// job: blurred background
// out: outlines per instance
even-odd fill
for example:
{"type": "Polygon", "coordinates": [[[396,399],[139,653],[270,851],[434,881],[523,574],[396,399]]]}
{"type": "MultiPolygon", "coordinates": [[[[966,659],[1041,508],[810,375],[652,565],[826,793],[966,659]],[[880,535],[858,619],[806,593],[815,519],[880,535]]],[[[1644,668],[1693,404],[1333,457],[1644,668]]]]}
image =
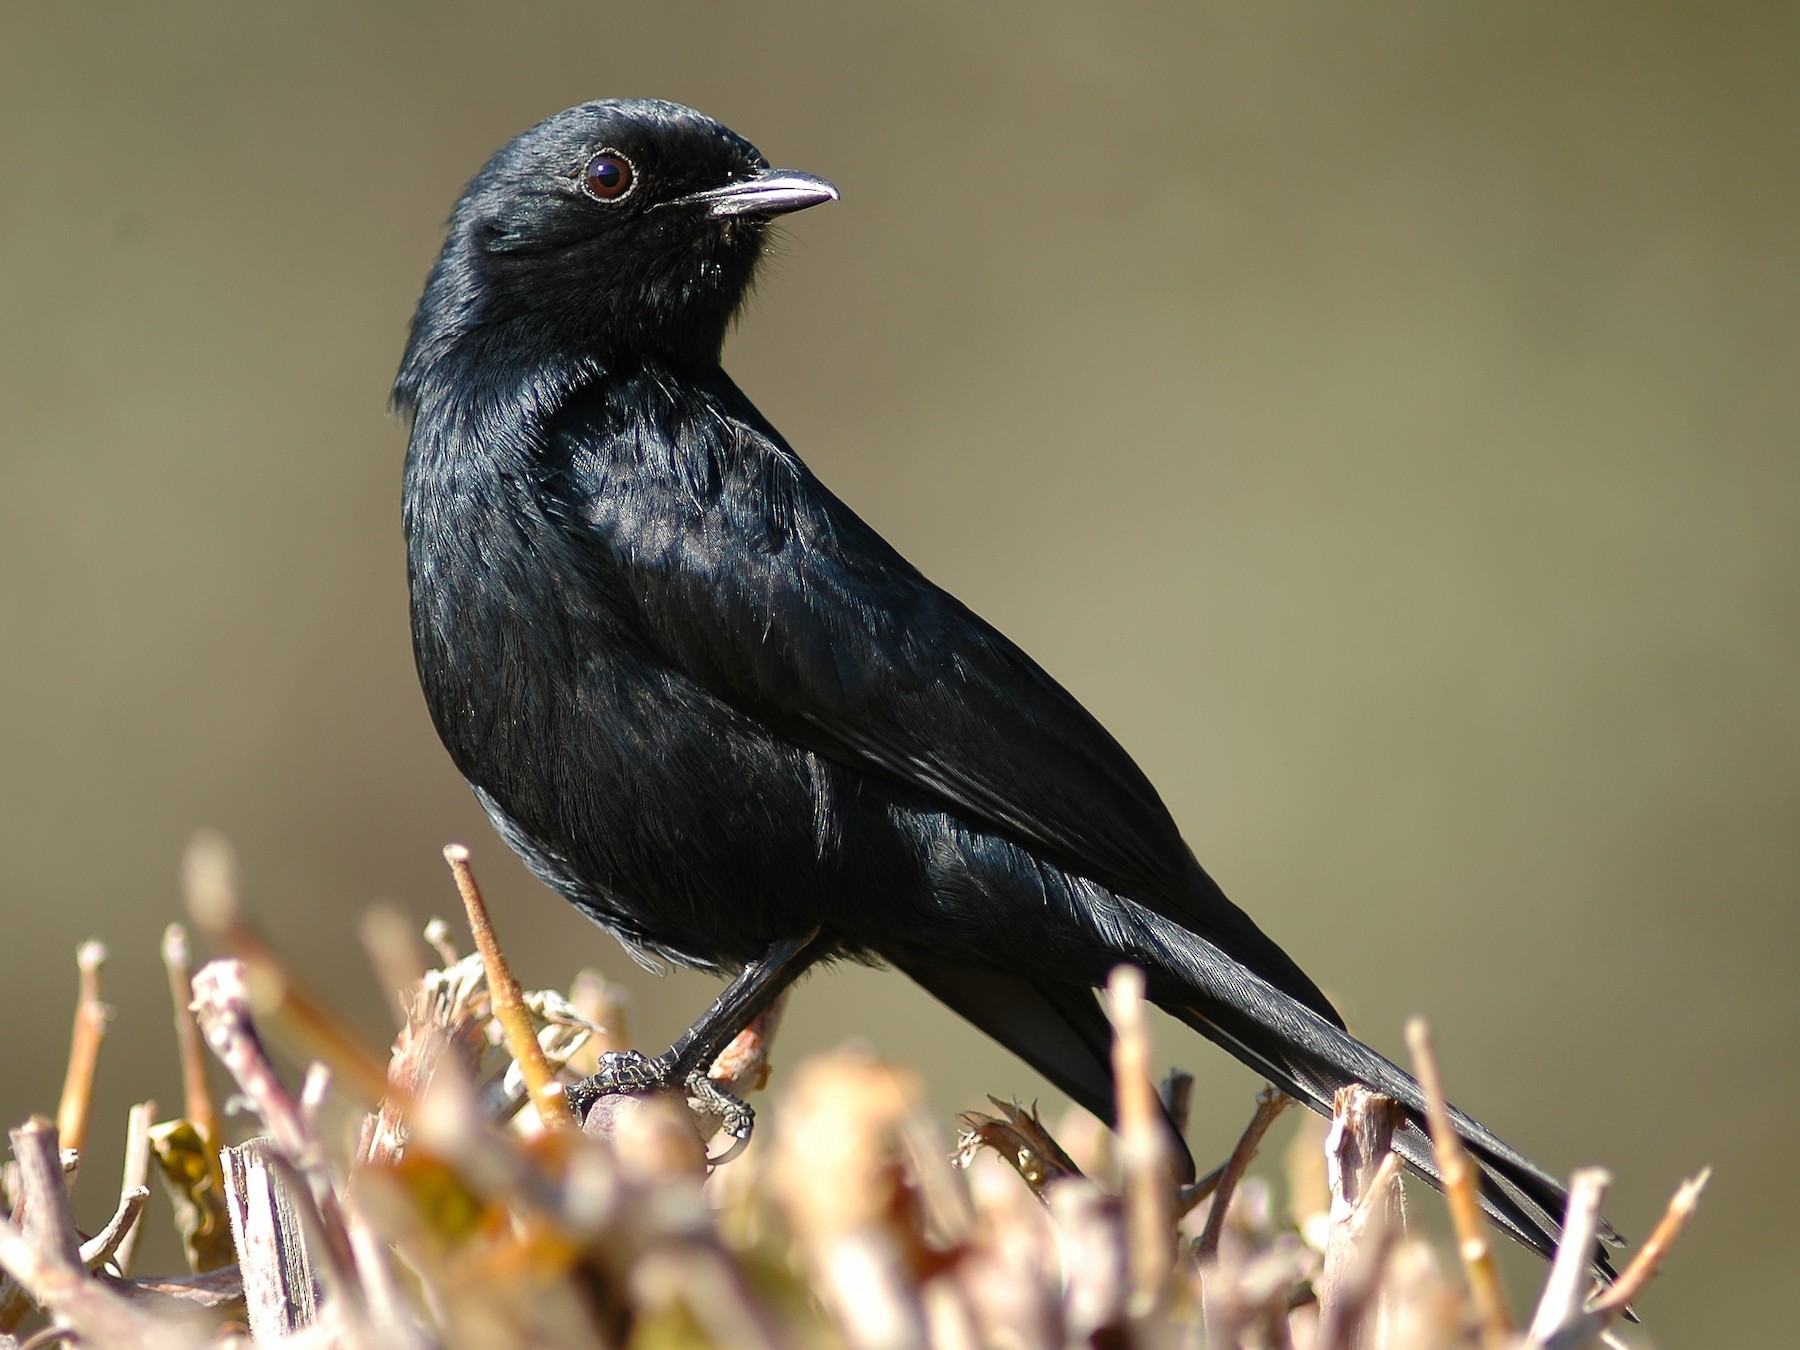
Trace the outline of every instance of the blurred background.
{"type": "MultiPolygon", "coordinates": [[[[1406,1014],[1432,1017],[1455,1097],[1555,1171],[1602,1161],[1617,1174],[1613,1218],[1641,1237],[1680,1176],[1710,1161],[1718,1173],[1687,1241],[1642,1307],[1661,1345],[1776,1343],[1800,1242],[1792,1143],[1800,1100],[1800,435],[1800,9],[1784,6],[1107,5],[241,5],[32,6],[0,10],[0,869],[0,1118],[55,1107],[81,938],[108,941],[107,996],[119,1011],[102,1056],[98,1170],[110,1175],[131,1100],[179,1100],[157,936],[177,911],[176,861],[191,830],[217,826],[236,843],[255,920],[377,1042],[392,1026],[354,934],[370,901],[455,917],[440,845],[466,839],[524,982],[564,986],[583,963],[630,983],[641,1043],[657,1049],[711,997],[712,981],[648,975],[523,872],[489,829],[435,741],[411,673],[397,492],[405,432],[383,408],[409,316],[456,192],[495,147],[542,116],[593,96],[654,94],[700,106],[784,164],[832,177],[844,201],[794,219],[726,356],[732,373],[826,481],[920,565],[1019,641],[1090,706],[1147,768],[1210,871],[1335,995],[1363,1037],[1395,1054],[1406,1014]]],[[[821,972],[798,989],[777,1061],[854,1036],[924,1070],[945,1121],[990,1093],[1056,1100],[1042,1082],[891,974],[821,972]]],[[[1194,1152],[1220,1156],[1247,1115],[1256,1081],[1196,1038],[1163,1024],[1160,1052],[1200,1074],[1194,1152]]]]}

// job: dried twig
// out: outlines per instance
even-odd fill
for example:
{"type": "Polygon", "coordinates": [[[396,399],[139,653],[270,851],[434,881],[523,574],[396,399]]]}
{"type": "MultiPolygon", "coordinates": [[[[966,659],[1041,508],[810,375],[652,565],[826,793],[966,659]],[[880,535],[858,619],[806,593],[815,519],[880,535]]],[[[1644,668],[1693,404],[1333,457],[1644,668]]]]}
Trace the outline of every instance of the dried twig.
{"type": "Polygon", "coordinates": [[[192,1342],[179,1323],[149,1316],[118,1295],[109,1284],[92,1278],[76,1261],[30,1238],[10,1221],[0,1217],[0,1263],[34,1298],[96,1347],[129,1347],[133,1350],[191,1350],[192,1342]]]}
{"type": "Polygon", "coordinates": [[[1711,1167],[1706,1167],[1679,1187],[1652,1233],[1613,1285],[1596,1299],[1593,1305],[1595,1311],[1622,1314],[1656,1272],[1668,1250],[1684,1228],[1711,1176],[1711,1167]]]}
{"type": "MultiPolygon", "coordinates": [[[[153,1100],[133,1105],[129,1112],[121,1188],[121,1205],[127,1196],[142,1188],[147,1196],[152,1154],[149,1132],[156,1119],[157,1105],[153,1100]]],[[[135,1223],[126,1228],[113,1252],[113,1264],[122,1276],[129,1275],[142,1227],[142,1223],[135,1223]]]]}
{"type": "Polygon", "coordinates": [[[1600,1223],[1600,1205],[1611,1182],[1610,1174],[1601,1168],[1585,1168],[1572,1175],[1561,1238],[1529,1329],[1529,1346],[1537,1350],[1587,1317],[1586,1299],[1592,1281],[1588,1271],[1600,1223]]]}
{"type": "Polygon", "coordinates": [[[386,1063],[368,1051],[353,1033],[298,981],[242,916],[238,901],[235,862],[228,845],[218,836],[201,834],[191,842],[183,863],[184,895],[190,916],[213,941],[240,961],[248,1008],[261,1018],[271,1019],[312,1057],[325,1061],[345,1084],[372,1102],[379,1100],[386,1089],[386,1063]]]}
{"type": "Polygon", "coordinates": [[[1065,1272],[1061,1310],[1067,1342],[1078,1345],[1104,1345],[1132,1340],[1126,1323],[1129,1301],[1129,1286],[1121,1202],[1083,1178],[1055,1186],[1047,1195],[1049,1213],[1055,1221],[1056,1244],[1065,1272]]]}
{"type": "Polygon", "coordinates": [[[303,1189],[290,1184],[288,1173],[277,1165],[277,1156],[269,1139],[258,1138],[224,1151],[231,1219],[252,1338],[269,1345],[313,1323],[317,1319],[322,1285],[314,1266],[300,1210],[307,1203],[303,1189]]]}
{"type": "MultiPolygon", "coordinates": [[[[970,1117],[964,1153],[990,1143],[1023,1173],[1042,1205],[990,1158],[953,1173],[912,1078],[866,1056],[841,1054],[810,1060],[746,1161],[709,1184],[695,1114],[668,1094],[611,1098],[610,1148],[490,1108],[519,1100],[522,1056],[496,1075],[497,1042],[528,1036],[539,1053],[539,1092],[586,1050],[626,1047],[617,999],[585,980],[574,1003],[551,991],[521,992],[504,969],[476,894],[470,917],[481,951],[460,960],[440,924],[432,935],[449,968],[432,971],[400,916],[377,911],[363,928],[378,974],[403,993],[405,1024],[386,1067],[382,1113],[343,1197],[321,1142],[319,1115],[331,1069],[356,1086],[355,1048],[237,916],[227,854],[201,845],[189,862],[189,894],[208,931],[240,956],[189,975],[178,932],[168,962],[178,998],[195,1004],[198,1027],[236,1077],[269,1135],[231,1154],[238,1242],[214,1255],[239,1265],[174,1281],[88,1276],[80,1264],[127,1263],[141,1223],[148,1139],[165,1169],[192,1249],[207,1200],[220,1203],[201,1132],[185,1118],[154,1127],[149,1103],[134,1109],[120,1207],[102,1231],[78,1249],[66,1191],[74,1162],[47,1121],[30,1121],[15,1136],[14,1223],[0,1223],[0,1263],[25,1283],[0,1282],[0,1350],[22,1350],[8,1330],[39,1304],[54,1318],[33,1346],[78,1342],[86,1350],[196,1350],[211,1334],[167,1320],[247,1315],[258,1341],[341,1350],[569,1350],[693,1340],[758,1350],[828,1341],[863,1350],[1188,1344],[1202,1319],[1210,1345],[1353,1350],[1375,1335],[1405,1346],[1465,1344],[1475,1302],[1423,1245],[1400,1237],[1391,1106],[1356,1090],[1340,1095],[1325,1197],[1303,1209],[1310,1246],[1277,1228],[1264,1184],[1245,1171],[1281,1100],[1270,1090],[1225,1168],[1200,1242],[1207,1264],[1173,1261],[1178,1197],[1167,1120],[1185,1115],[1184,1077],[1152,1090],[1143,977],[1127,969],[1112,981],[1123,1196],[1108,1195],[1077,1171],[1071,1152],[1111,1174],[1104,1149],[1066,1150],[1022,1107],[970,1117]],[[282,1086],[256,1032],[259,1014],[276,1013],[305,1049],[325,1045],[297,1102],[282,1086]]],[[[1598,1179],[1577,1176],[1562,1249],[1524,1350],[1577,1350],[1605,1331],[1666,1253],[1705,1178],[1684,1185],[1659,1229],[1613,1290],[1584,1303],[1586,1258],[1600,1224],[1598,1179]]],[[[715,1078],[741,1094],[767,1077],[771,1013],[709,1066],[715,1078]]],[[[203,1075],[187,1074],[195,1116],[209,1118],[203,1075]]],[[[1440,1123],[1444,1107],[1434,1064],[1420,1070],[1440,1123]]],[[[1072,1117],[1070,1141],[1098,1122],[1072,1117]]]]}
{"type": "Polygon", "coordinates": [[[309,1137],[317,1138],[320,1116],[332,1084],[332,1073],[330,1067],[319,1061],[312,1061],[306,1069],[298,1102],[298,1107],[304,1129],[309,1137]]]}
{"type": "Polygon", "coordinates": [[[1108,982],[1107,1010],[1114,1029],[1113,1059],[1130,1287],[1129,1313],[1134,1317],[1146,1317],[1162,1303],[1174,1259],[1173,1208],[1175,1187],[1172,1146],[1154,1084],[1150,1039],[1144,1003],[1145,975],[1133,966],[1116,967],[1108,982]]]}
{"type": "Polygon", "coordinates": [[[93,1086],[99,1051],[112,1011],[100,998],[100,972],[108,956],[104,944],[90,939],[78,948],[79,993],[64,1084],[57,1114],[57,1129],[65,1147],[79,1153],[84,1148],[91,1114],[93,1086]]]}
{"type": "Polygon", "coordinates": [[[121,1279],[103,1275],[97,1277],[100,1284],[123,1300],[152,1312],[172,1312],[187,1314],[199,1311],[230,1311],[241,1309],[243,1302],[241,1275],[234,1263],[217,1270],[175,1277],[150,1277],[138,1279],[121,1279]]]}
{"type": "Polygon", "coordinates": [[[524,1075],[530,1097],[547,1129],[574,1131],[578,1125],[568,1107],[564,1093],[541,1050],[519,984],[504,959],[471,868],[469,850],[461,844],[448,845],[443,852],[455,878],[485,968],[493,1015],[502,1027],[508,1049],[524,1075]]]}
{"type": "Polygon", "coordinates": [[[149,1198],[148,1186],[141,1186],[123,1194],[118,1208],[99,1233],[81,1246],[80,1255],[83,1266],[92,1272],[112,1259],[121,1245],[135,1229],[149,1198]]]}
{"type": "Polygon", "coordinates": [[[329,1259],[338,1269],[349,1270],[354,1262],[336,1192],[320,1146],[298,1104],[282,1084],[259,1039],[250,1014],[250,993],[245,962],[217,959],[194,974],[195,1011],[207,1043],[253,1103],[276,1146],[304,1177],[330,1248],[329,1259]]]}
{"type": "Polygon", "coordinates": [[[1233,1195],[1269,1128],[1292,1100],[1272,1086],[1266,1086],[1258,1095],[1256,1110],[1221,1172],[1213,1194],[1211,1207],[1201,1234],[1194,1247],[1195,1256],[1204,1262],[1216,1255],[1233,1195]]]}
{"type": "Polygon", "coordinates": [[[742,1029],[715,1059],[708,1072],[708,1077],[734,1095],[740,1096],[766,1087],[770,1071],[770,1049],[787,1003],[787,994],[785,990],[761,1013],[742,1029]]]}
{"type": "MultiPolygon", "coordinates": [[[[1367,1188],[1362,1201],[1344,1218],[1344,1227],[1352,1233],[1353,1246],[1346,1245],[1317,1290],[1320,1312],[1315,1350],[1351,1350],[1388,1344],[1382,1323],[1382,1285],[1402,1232],[1386,1196],[1398,1193],[1400,1170],[1398,1155],[1386,1153],[1366,1180],[1367,1188]],[[1369,1328],[1372,1313],[1376,1327],[1369,1328]]],[[[1326,1260],[1333,1261],[1329,1247],[1326,1260]]]]}
{"type": "Polygon", "coordinates": [[[891,1163],[893,1141],[902,1121],[914,1110],[920,1088],[913,1078],[860,1056],[841,1053],[812,1060],[797,1073],[777,1143],[774,1180],[797,1237],[819,1282],[819,1291],[852,1346],[862,1350],[893,1350],[926,1345],[926,1320],[906,1232],[893,1222],[899,1179],[891,1163]]]}
{"type": "Polygon", "coordinates": [[[1429,1029],[1422,1017],[1409,1019],[1405,1032],[1416,1075],[1426,1095],[1430,1133],[1444,1191],[1457,1237],[1458,1250],[1479,1314],[1484,1342],[1491,1347],[1504,1346],[1511,1333],[1513,1325],[1480,1208],[1475,1170],[1451,1122],[1429,1029]]]}
{"type": "MultiPolygon", "coordinates": [[[[57,1127],[45,1117],[32,1116],[9,1133],[16,1162],[19,1188],[16,1209],[21,1218],[22,1239],[35,1246],[45,1259],[57,1266],[80,1267],[80,1244],[65,1183],[65,1159],[59,1147],[57,1127]]],[[[28,1277],[6,1263],[19,1284],[0,1291],[0,1332],[11,1332],[29,1312],[31,1300],[24,1290],[28,1289],[41,1300],[43,1296],[28,1277]]]]}
{"type": "Polygon", "coordinates": [[[1332,1123],[1324,1146],[1330,1200],[1329,1221],[1321,1271],[1315,1287],[1320,1307],[1319,1345],[1337,1350],[1360,1350],[1361,1345],[1381,1343],[1378,1331],[1367,1326],[1372,1311],[1379,1318],[1377,1300],[1387,1257],[1400,1230],[1399,1162],[1391,1147],[1393,1131],[1405,1120],[1397,1102],[1354,1084],[1339,1091],[1334,1098],[1332,1123]]]}
{"type": "Polygon", "coordinates": [[[209,1155],[216,1155],[220,1139],[217,1111],[209,1089],[205,1056],[192,1010],[191,965],[190,949],[185,928],[180,923],[171,923],[165,929],[160,949],[170,988],[183,1085],[182,1115],[198,1133],[209,1155]]]}
{"type": "Polygon", "coordinates": [[[392,1001],[392,1009],[400,1026],[407,1025],[406,1004],[410,992],[422,983],[427,973],[426,959],[413,925],[404,914],[392,906],[376,905],[365,912],[359,927],[359,935],[383,991],[392,1001]]]}

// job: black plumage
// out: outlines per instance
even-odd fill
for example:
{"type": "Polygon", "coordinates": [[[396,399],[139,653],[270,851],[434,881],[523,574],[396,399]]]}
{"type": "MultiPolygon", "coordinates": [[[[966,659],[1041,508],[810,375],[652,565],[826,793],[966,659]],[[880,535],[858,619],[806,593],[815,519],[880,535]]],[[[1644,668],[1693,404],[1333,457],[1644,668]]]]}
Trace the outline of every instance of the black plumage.
{"type": "MultiPolygon", "coordinates": [[[[600,1087],[691,1080],[747,1018],[812,961],[839,956],[892,964],[1102,1116],[1112,1113],[1107,1029],[1092,992],[1121,961],[1143,967],[1154,1001],[1318,1111],[1355,1080],[1405,1102],[1413,1120],[1399,1142],[1408,1163],[1432,1173],[1417,1084],[1350,1036],[1317,986],[1226,897],[1195,860],[1151,784],[1095,719],[1013,643],[923,576],[822,484],[719,367],[724,332],[750,284],[771,218],[836,196],[823,181],[770,168],[750,144],[693,111],[662,102],[606,100],[553,116],[504,147],[466,188],[416,314],[395,397],[414,419],[404,484],[414,637],[420,679],[440,736],[502,834],[542,879],[639,953],[736,976],[723,998],[667,1056],[616,1062],[600,1087]]],[[[1514,1236],[1545,1253],[1556,1236],[1564,1193],[1553,1179],[1472,1120],[1457,1123],[1482,1167],[1488,1209],[1514,1236]]]]}

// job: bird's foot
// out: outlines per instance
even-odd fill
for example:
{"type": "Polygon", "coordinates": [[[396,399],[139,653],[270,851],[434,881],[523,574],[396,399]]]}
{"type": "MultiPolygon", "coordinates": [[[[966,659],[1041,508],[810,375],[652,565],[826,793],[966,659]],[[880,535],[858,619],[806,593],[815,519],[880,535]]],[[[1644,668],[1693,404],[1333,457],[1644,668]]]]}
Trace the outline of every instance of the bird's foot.
{"type": "Polygon", "coordinates": [[[608,1095],[652,1092],[668,1087],[674,1074],[674,1066],[667,1057],[651,1057],[635,1050],[603,1052],[596,1073],[566,1089],[567,1103],[578,1121],[584,1121],[596,1102],[608,1095]]]}
{"type": "Polygon", "coordinates": [[[696,1070],[687,1078],[685,1086],[691,1101],[705,1113],[717,1117],[726,1133],[740,1142],[749,1141],[756,1117],[752,1107],[711,1078],[705,1070],[696,1070]]]}
{"type": "MultiPolygon", "coordinates": [[[[578,1121],[585,1121],[593,1106],[603,1097],[616,1094],[637,1094],[672,1089],[677,1068],[671,1056],[650,1057],[634,1050],[605,1052],[594,1075],[566,1089],[568,1105],[578,1121]]],[[[680,1085],[698,1112],[718,1118],[723,1129],[736,1140],[747,1141],[752,1133],[756,1113],[749,1105],[711,1079],[704,1069],[696,1069],[680,1085]]]]}

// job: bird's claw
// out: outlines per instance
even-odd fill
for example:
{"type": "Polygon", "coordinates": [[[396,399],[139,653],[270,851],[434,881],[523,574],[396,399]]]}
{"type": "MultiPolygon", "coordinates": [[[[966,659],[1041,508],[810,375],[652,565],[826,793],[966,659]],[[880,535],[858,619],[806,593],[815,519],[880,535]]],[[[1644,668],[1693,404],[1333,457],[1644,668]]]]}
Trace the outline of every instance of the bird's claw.
{"type": "MultiPolygon", "coordinates": [[[[604,1052],[594,1075],[565,1089],[570,1111],[583,1122],[595,1103],[605,1096],[659,1091],[673,1087],[674,1068],[666,1057],[651,1057],[634,1050],[604,1052]]],[[[703,1069],[690,1072],[682,1086],[691,1103],[701,1112],[718,1118],[724,1131],[738,1141],[747,1141],[752,1133],[756,1113],[749,1105],[711,1079],[703,1069]]]]}
{"type": "Polygon", "coordinates": [[[650,1092],[668,1087],[672,1069],[662,1058],[653,1058],[635,1050],[604,1052],[594,1075],[566,1088],[565,1094],[570,1110],[578,1120],[584,1120],[596,1102],[607,1095],[650,1092]]]}
{"type": "Polygon", "coordinates": [[[753,1108],[710,1078],[704,1070],[697,1070],[687,1078],[685,1086],[690,1099],[706,1113],[719,1118],[722,1129],[736,1140],[747,1141],[752,1133],[755,1117],[753,1108]]]}

